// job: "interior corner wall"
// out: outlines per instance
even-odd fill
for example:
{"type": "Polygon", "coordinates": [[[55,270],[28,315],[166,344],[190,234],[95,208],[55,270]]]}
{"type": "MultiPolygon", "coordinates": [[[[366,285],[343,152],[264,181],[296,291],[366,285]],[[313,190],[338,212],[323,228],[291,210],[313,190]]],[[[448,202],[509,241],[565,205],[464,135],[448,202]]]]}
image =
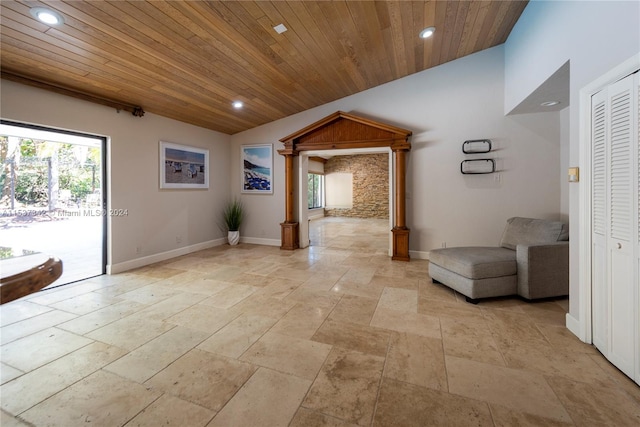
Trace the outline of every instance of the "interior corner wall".
{"type": "Polygon", "coordinates": [[[224,202],[228,200],[230,190],[227,183],[230,136],[149,113],[140,118],[126,112],[118,112],[114,109],[9,81],[1,80],[1,114],[4,119],[108,137],[107,160],[109,170],[107,188],[111,209],[127,209],[127,216],[109,218],[110,238],[108,265],[111,271],[119,271],[156,260],[164,254],[174,253],[225,238],[216,224],[224,202]],[[206,190],[159,190],[159,144],[161,140],[209,150],[210,187],[206,190]],[[141,247],[141,253],[136,253],[136,247],[141,247]]]}
{"type": "MultiPolygon", "coordinates": [[[[555,219],[560,218],[560,113],[545,113],[504,117],[504,53],[502,45],[442,65],[232,136],[233,152],[232,188],[240,188],[240,145],[273,142],[276,148],[283,148],[280,139],[339,110],[370,118],[412,131],[411,150],[408,155],[406,177],[407,225],[410,229],[410,250],[413,257],[427,257],[430,250],[446,242],[448,246],[463,245],[497,245],[508,217],[521,216],[555,219]],[[495,149],[486,156],[496,159],[499,173],[486,175],[461,175],[460,162],[470,157],[463,154],[461,148],[464,140],[490,138],[495,149]]],[[[261,232],[274,240],[280,236],[280,224],[284,219],[284,158],[276,154],[274,158],[274,194],[265,196],[243,195],[243,200],[249,211],[244,235],[259,237],[261,232]]]]}
{"type": "MultiPolygon", "coordinates": [[[[640,51],[640,1],[530,1],[505,43],[505,112],[509,112],[532,92],[566,61],[570,60],[569,155],[569,163],[573,166],[579,165],[580,151],[588,148],[583,141],[579,141],[579,93],[582,88],[640,51]]],[[[580,237],[578,233],[579,225],[579,184],[571,184],[568,189],[570,233],[570,314],[576,322],[580,320],[579,253],[580,237]]]]}

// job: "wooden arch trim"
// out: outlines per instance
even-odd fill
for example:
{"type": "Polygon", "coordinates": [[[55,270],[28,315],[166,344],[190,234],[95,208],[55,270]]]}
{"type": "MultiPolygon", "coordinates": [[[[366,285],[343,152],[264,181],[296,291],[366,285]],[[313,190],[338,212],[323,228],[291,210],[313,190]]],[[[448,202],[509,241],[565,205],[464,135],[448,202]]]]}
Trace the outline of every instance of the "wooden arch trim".
{"type": "Polygon", "coordinates": [[[343,112],[338,111],[280,140],[284,145],[286,151],[297,151],[365,148],[390,147],[394,151],[399,149],[410,150],[408,139],[413,132],[343,112]]]}
{"type": "Polygon", "coordinates": [[[285,159],[285,220],[281,225],[281,249],[293,250],[298,248],[298,224],[295,220],[294,209],[294,181],[293,158],[303,151],[389,147],[395,154],[395,222],[392,230],[393,238],[393,260],[409,261],[409,230],[406,226],[405,217],[405,188],[406,154],[411,148],[409,140],[411,131],[347,113],[338,111],[280,140],[284,144],[284,148],[278,151],[285,159]]]}

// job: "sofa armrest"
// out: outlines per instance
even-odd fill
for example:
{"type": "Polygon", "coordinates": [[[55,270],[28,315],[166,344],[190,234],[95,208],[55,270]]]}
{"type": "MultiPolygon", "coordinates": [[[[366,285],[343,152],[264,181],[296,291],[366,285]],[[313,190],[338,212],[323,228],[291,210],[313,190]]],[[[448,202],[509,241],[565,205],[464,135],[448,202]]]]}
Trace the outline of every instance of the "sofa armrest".
{"type": "Polygon", "coordinates": [[[569,291],[569,241],[551,243],[524,245],[517,245],[516,252],[518,287],[518,295],[528,299],[533,299],[568,295],[569,291]]]}

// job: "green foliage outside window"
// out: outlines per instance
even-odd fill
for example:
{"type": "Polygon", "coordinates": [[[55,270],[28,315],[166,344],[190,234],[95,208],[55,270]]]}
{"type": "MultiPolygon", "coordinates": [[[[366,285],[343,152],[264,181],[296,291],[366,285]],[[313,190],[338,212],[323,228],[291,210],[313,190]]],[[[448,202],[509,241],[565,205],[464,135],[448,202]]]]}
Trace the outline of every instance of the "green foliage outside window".
{"type": "Polygon", "coordinates": [[[323,176],[318,174],[308,173],[308,208],[310,209],[323,207],[323,176]]]}
{"type": "Polygon", "coordinates": [[[15,181],[15,199],[25,205],[32,206],[46,206],[48,202],[50,172],[49,163],[51,162],[52,173],[58,183],[57,192],[67,191],[70,196],[68,202],[78,203],[85,200],[88,195],[101,188],[101,171],[100,166],[101,156],[99,148],[28,139],[21,139],[19,147],[11,153],[7,137],[0,136],[0,161],[2,168],[0,175],[0,205],[6,207],[11,193],[11,171],[13,166],[15,181]]]}

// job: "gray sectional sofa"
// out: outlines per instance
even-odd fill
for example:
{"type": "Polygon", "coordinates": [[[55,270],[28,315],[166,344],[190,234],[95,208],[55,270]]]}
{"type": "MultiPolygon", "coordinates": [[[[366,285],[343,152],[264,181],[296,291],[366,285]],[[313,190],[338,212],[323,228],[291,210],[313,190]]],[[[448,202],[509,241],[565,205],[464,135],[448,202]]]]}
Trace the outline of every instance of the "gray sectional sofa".
{"type": "Polygon", "coordinates": [[[466,296],[468,302],[476,303],[482,298],[512,295],[519,295],[526,299],[535,299],[568,295],[569,263],[568,225],[562,222],[528,218],[515,217],[508,220],[499,247],[455,247],[432,250],[429,255],[429,274],[434,282],[441,283],[466,296]]]}

